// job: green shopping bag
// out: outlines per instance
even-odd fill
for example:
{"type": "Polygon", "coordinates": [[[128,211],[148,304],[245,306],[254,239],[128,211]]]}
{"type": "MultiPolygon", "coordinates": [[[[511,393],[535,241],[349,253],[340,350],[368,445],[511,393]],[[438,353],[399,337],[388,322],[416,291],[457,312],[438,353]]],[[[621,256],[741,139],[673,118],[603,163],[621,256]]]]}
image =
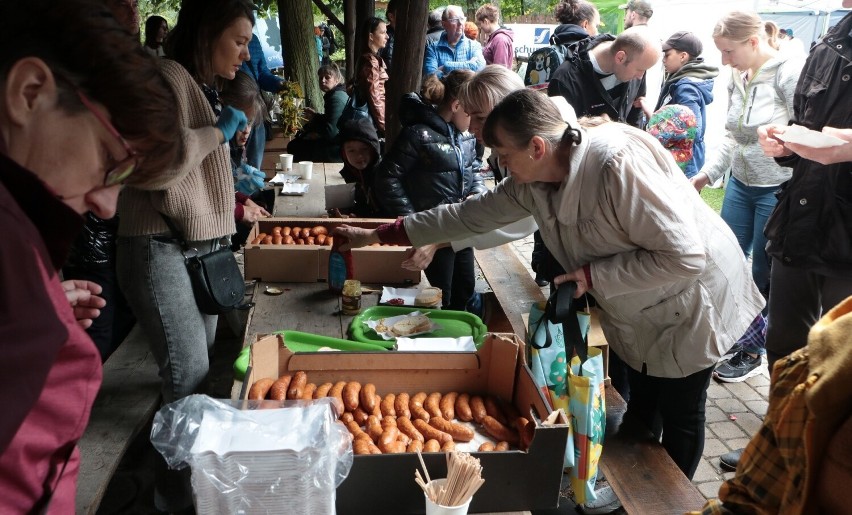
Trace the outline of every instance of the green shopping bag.
{"type": "Polygon", "coordinates": [[[579,351],[571,360],[568,371],[569,381],[569,414],[573,431],[575,460],[571,472],[570,482],[575,493],[575,500],[579,505],[596,499],[594,488],[598,471],[598,466],[602,452],[606,416],[604,386],[605,379],[602,352],[599,348],[588,348],[586,343],[587,354],[586,358],[579,351]]]}
{"type": "MultiPolygon", "coordinates": [[[[572,335],[569,341],[584,340],[590,326],[590,315],[588,311],[578,311],[573,308],[573,297],[576,290],[576,282],[563,283],[551,296],[545,306],[533,305],[530,312],[527,348],[528,360],[534,381],[549,403],[552,410],[561,409],[567,414],[569,410],[569,377],[568,362],[574,351],[571,346],[566,354],[566,334],[572,335]]],[[[571,425],[564,463],[565,467],[574,467],[575,455],[574,441],[570,433],[573,429],[571,425]]]]}

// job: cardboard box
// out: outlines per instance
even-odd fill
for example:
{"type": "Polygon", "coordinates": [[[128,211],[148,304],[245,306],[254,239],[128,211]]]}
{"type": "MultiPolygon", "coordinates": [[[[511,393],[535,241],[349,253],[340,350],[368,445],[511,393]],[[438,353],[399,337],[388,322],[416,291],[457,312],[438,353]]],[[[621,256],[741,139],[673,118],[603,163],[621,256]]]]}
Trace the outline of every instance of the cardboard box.
{"type": "MultiPolygon", "coordinates": [[[[263,245],[246,243],[244,253],[244,270],[246,279],[257,279],[273,282],[314,282],[327,280],[328,262],[331,247],[315,245],[263,245]]],[[[419,283],[422,273],[402,269],[401,264],[406,258],[407,247],[399,246],[376,246],[352,250],[355,278],[364,283],[393,284],[410,284],[419,283]]],[[[372,228],[389,221],[382,219],[344,219],[278,217],[259,220],[254,226],[246,241],[251,242],[261,231],[270,234],[274,226],[307,227],[322,225],[331,230],[341,224],[372,228]]]]}
{"type": "MultiPolygon", "coordinates": [[[[560,412],[556,425],[541,426],[540,421],[548,416],[545,400],[534,384],[529,369],[520,362],[521,342],[513,335],[490,334],[478,353],[404,352],[364,353],[293,353],[283,347],[279,336],[273,335],[261,339],[252,346],[251,371],[242,396],[254,381],[263,378],[276,378],[283,374],[303,370],[307,372],[308,380],[316,384],[348,380],[374,383],[379,394],[406,392],[465,392],[496,395],[511,402],[523,413],[530,413],[538,421],[534,437],[528,452],[513,450],[504,452],[474,453],[481,461],[485,483],[474,497],[470,509],[471,513],[557,508],[562,477],[564,452],[568,436],[568,422],[560,412]]],[[[420,467],[417,454],[356,455],[349,476],[337,489],[337,514],[397,514],[424,513],[424,494],[414,481],[414,470],[420,467]]],[[[423,454],[430,475],[434,478],[446,477],[446,461],[443,453],[423,454]]]]}

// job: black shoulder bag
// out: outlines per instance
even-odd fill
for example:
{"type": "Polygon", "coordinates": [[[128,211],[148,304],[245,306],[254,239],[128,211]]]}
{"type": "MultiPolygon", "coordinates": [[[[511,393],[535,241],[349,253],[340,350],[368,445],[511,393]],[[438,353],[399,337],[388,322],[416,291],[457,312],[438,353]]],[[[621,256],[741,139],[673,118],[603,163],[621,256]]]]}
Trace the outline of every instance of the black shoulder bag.
{"type": "Polygon", "coordinates": [[[181,246],[196,302],[201,312],[210,315],[217,315],[226,313],[238,307],[243,301],[245,293],[245,283],[230,246],[223,246],[219,249],[209,253],[200,255],[197,249],[189,247],[183,234],[170,218],[160,213],[167,225],[181,246]]]}

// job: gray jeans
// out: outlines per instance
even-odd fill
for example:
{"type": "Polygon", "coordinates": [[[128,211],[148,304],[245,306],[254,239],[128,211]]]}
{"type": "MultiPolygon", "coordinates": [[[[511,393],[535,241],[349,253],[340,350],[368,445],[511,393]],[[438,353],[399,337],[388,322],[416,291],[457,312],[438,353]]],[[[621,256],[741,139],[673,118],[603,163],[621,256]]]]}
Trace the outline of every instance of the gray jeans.
{"type": "MultiPolygon", "coordinates": [[[[202,315],[197,306],[180,246],[164,236],[142,236],[117,239],[117,271],[119,284],[146,337],[157,362],[162,380],[162,394],[164,403],[169,403],[199,391],[209,372],[209,355],[214,342],[218,316],[202,315]]],[[[203,254],[219,248],[219,243],[219,239],[189,243],[203,254]]]]}
{"type": "Polygon", "coordinates": [[[771,371],[775,361],[807,345],[809,329],[818,321],[821,316],[852,294],[852,277],[831,277],[811,272],[805,269],[785,265],[776,258],[772,261],[768,311],[766,346],[768,362],[771,371]]]}

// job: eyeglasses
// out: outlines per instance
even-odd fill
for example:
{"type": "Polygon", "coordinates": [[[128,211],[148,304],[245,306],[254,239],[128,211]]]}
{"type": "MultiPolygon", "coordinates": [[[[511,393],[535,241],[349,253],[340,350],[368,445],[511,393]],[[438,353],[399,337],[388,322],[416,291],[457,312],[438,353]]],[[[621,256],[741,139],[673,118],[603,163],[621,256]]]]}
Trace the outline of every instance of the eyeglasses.
{"type": "Polygon", "coordinates": [[[446,20],[448,23],[457,24],[463,24],[466,20],[466,18],[461,18],[455,17],[457,18],[449,18],[446,20]]]}
{"type": "Polygon", "coordinates": [[[77,94],[80,100],[83,104],[95,117],[111,135],[120,141],[127,154],[125,158],[115,164],[105,172],[104,185],[106,187],[122,184],[135,170],[138,165],[139,158],[135,152],[112,124],[97,110],[92,102],[78,89],[77,94]]]}

